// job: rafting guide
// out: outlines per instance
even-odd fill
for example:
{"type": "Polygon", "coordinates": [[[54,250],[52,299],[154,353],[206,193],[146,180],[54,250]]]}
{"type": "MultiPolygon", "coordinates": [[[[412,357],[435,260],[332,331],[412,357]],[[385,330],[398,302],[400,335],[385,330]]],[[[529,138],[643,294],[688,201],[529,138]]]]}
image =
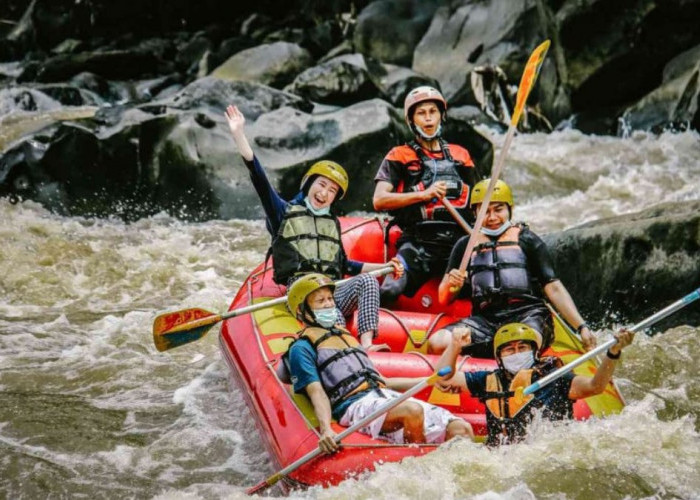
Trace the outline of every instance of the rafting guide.
{"type": "Polygon", "coordinates": [[[229,106],[225,113],[233,138],[249,170],[251,179],[265,211],[267,228],[272,236],[271,253],[273,260],[275,283],[288,286],[300,276],[309,272],[320,272],[336,280],[346,274],[355,277],[335,290],[335,304],[342,313],[337,320],[344,325],[344,317],[358,311],[358,331],[361,344],[370,350],[386,349],[386,346],[371,344],[377,333],[380,295],[378,280],[367,273],[390,265],[394,267],[394,275],[398,280],[402,275],[405,267],[397,257],[385,264],[369,263],[348,259],[341,240],[340,223],[332,211],[333,204],[344,196],[348,189],[349,181],[346,171],[337,163],[327,160],[318,161],[310,167],[301,181],[299,194],[290,201],[285,201],[273,187],[249,144],[244,132],[245,118],[236,106],[229,106]]]}
{"type": "Polygon", "coordinates": [[[388,211],[395,219],[391,222],[402,228],[402,234],[397,243],[397,256],[405,268],[404,275],[397,277],[387,277],[381,287],[382,303],[390,304],[401,295],[412,297],[427,280],[443,273],[451,249],[456,241],[465,233],[443,204],[443,198],[466,219],[471,220],[473,216],[468,207],[469,194],[477,179],[477,174],[469,152],[459,145],[449,144],[441,137],[443,124],[447,118],[447,102],[440,91],[432,87],[422,86],[409,91],[404,102],[404,118],[414,134],[414,139],[407,144],[395,147],[384,158],[375,177],[374,208],[379,211],[388,211]]]}

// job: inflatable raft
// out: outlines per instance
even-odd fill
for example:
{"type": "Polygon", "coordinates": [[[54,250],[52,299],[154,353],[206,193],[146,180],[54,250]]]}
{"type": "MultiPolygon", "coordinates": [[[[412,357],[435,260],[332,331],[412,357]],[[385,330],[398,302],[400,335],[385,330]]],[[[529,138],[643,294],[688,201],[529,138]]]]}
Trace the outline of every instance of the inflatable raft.
{"type": "MultiPolygon", "coordinates": [[[[222,352],[231,369],[232,378],[245,396],[276,470],[281,469],[313,450],[318,442],[317,423],[310,401],[304,396],[294,394],[290,386],[281,382],[276,373],[277,364],[301,326],[283,304],[226,320],[223,325],[220,338],[222,352]]],[[[391,310],[381,308],[378,343],[387,342],[392,352],[370,353],[372,360],[384,376],[424,377],[432,374],[438,356],[427,354],[427,341],[431,334],[460,317],[468,315],[471,309],[469,301],[458,300],[446,308],[439,307],[437,297],[438,280],[434,280],[424,285],[412,299],[402,297],[391,310]]],[[[374,468],[375,464],[400,460],[408,456],[422,455],[435,450],[435,445],[393,445],[356,433],[344,439],[341,451],[331,456],[322,456],[300,467],[283,480],[283,488],[335,485],[343,480],[374,468]]],[[[400,232],[396,226],[387,234],[385,219],[342,218],[344,245],[350,259],[368,262],[384,262],[395,253],[394,243],[400,232]]],[[[469,394],[446,394],[434,388],[429,388],[418,394],[419,398],[443,407],[471,423],[477,436],[483,438],[486,432],[485,407],[469,394]]],[[[286,293],[285,288],[274,283],[269,261],[257,267],[244,282],[231,305],[231,310],[282,296],[286,293]]],[[[603,394],[576,402],[574,407],[576,419],[621,411],[624,401],[614,385],[610,384],[603,394]]],[[[566,364],[582,352],[580,342],[555,316],[556,340],[546,354],[560,356],[566,364]]],[[[488,370],[497,368],[495,361],[468,357],[459,359],[457,366],[460,371],[488,370]]],[[[596,366],[591,361],[576,368],[574,373],[592,375],[596,366]]],[[[354,318],[347,324],[354,333],[354,318]]],[[[343,430],[336,426],[337,433],[343,430]]]]}

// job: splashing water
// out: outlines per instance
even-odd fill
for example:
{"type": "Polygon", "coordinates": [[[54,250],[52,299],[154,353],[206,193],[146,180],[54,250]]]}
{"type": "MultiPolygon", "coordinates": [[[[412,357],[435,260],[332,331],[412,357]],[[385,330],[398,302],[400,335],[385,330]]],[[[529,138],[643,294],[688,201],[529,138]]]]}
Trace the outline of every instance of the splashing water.
{"type": "MultiPolygon", "coordinates": [[[[14,205],[0,199],[0,478],[0,498],[76,497],[185,499],[245,498],[244,489],[273,472],[243,398],[228,382],[228,371],[218,352],[216,329],[200,341],[167,353],[157,353],[150,334],[153,319],[159,312],[197,306],[218,312],[224,311],[247,273],[262,260],[270,240],[261,221],[235,220],[185,224],[162,214],[126,225],[122,221],[59,217],[30,202],[14,205]]],[[[293,493],[293,498],[509,498],[697,498],[700,494],[700,446],[697,418],[700,411],[699,328],[682,326],[651,338],[640,335],[626,351],[616,378],[630,403],[622,414],[583,422],[556,423],[536,422],[526,442],[494,450],[457,440],[422,458],[380,466],[377,471],[332,488],[293,493]]],[[[529,221],[538,232],[553,231],[598,218],[642,209],[659,202],[698,199],[700,142],[696,133],[653,135],[637,133],[626,139],[585,136],[576,132],[559,132],[546,136],[537,134],[516,137],[503,176],[514,187],[517,219],[529,221]]]]}

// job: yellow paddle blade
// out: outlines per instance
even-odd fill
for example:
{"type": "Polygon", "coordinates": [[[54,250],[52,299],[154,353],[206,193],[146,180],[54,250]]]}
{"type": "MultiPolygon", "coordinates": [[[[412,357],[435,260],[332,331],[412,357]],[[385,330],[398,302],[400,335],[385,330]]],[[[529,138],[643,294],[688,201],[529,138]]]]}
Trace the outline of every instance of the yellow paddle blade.
{"type": "Polygon", "coordinates": [[[533,51],[528,60],[519,85],[515,106],[511,121],[511,126],[516,127],[518,123],[526,102],[528,96],[536,80],[550,45],[550,41],[546,40],[533,51]]]}
{"type": "Polygon", "coordinates": [[[154,320],[153,329],[153,334],[154,342],[158,351],[163,351],[189,343],[197,340],[206,334],[211,327],[222,319],[221,315],[199,308],[193,308],[174,312],[161,314],[154,320]]]}

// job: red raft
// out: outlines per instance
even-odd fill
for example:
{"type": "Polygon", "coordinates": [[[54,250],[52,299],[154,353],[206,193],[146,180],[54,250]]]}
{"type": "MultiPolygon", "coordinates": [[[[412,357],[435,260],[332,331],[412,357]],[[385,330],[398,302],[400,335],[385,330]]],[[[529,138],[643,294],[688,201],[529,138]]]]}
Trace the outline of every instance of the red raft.
{"type": "MultiPolygon", "coordinates": [[[[304,396],[294,394],[290,386],[281,382],[276,374],[276,367],[300,326],[283,304],[226,320],[223,325],[220,338],[221,349],[231,369],[232,377],[241,388],[271,456],[275,471],[285,467],[314,449],[318,441],[317,424],[310,401],[304,396]]],[[[471,309],[470,302],[459,300],[447,307],[439,307],[437,297],[437,281],[427,282],[412,299],[402,297],[391,310],[381,308],[378,343],[385,342],[391,347],[391,353],[371,353],[372,360],[383,376],[423,377],[431,374],[438,357],[427,354],[427,341],[431,334],[460,317],[468,316],[471,309]]],[[[283,480],[287,488],[337,484],[343,480],[374,468],[376,463],[399,461],[408,456],[422,455],[436,449],[434,445],[393,445],[356,433],[343,440],[343,449],[331,457],[322,456],[300,467],[283,480]]],[[[367,262],[384,262],[395,253],[394,243],[400,232],[394,226],[386,239],[386,224],[384,219],[342,218],[344,248],[351,259],[367,262]]],[[[477,436],[483,437],[486,432],[485,406],[467,393],[446,394],[434,388],[427,388],[416,397],[443,407],[471,423],[477,436]]],[[[248,276],[230,307],[236,309],[285,295],[285,288],[273,283],[271,266],[262,264],[248,276]]],[[[603,394],[577,402],[574,407],[577,420],[591,416],[619,412],[624,405],[623,398],[611,383],[603,394]]],[[[559,356],[566,363],[580,355],[582,348],[579,341],[555,316],[556,340],[546,354],[559,356]]],[[[457,367],[463,371],[496,369],[495,361],[468,357],[459,359],[457,367]]],[[[576,368],[574,373],[592,375],[596,366],[591,361],[576,368]]],[[[354,317],[347,325],[354,333],[354,317]]],[[[343,428],[334,424],[338,433],[343,428]]]]}

